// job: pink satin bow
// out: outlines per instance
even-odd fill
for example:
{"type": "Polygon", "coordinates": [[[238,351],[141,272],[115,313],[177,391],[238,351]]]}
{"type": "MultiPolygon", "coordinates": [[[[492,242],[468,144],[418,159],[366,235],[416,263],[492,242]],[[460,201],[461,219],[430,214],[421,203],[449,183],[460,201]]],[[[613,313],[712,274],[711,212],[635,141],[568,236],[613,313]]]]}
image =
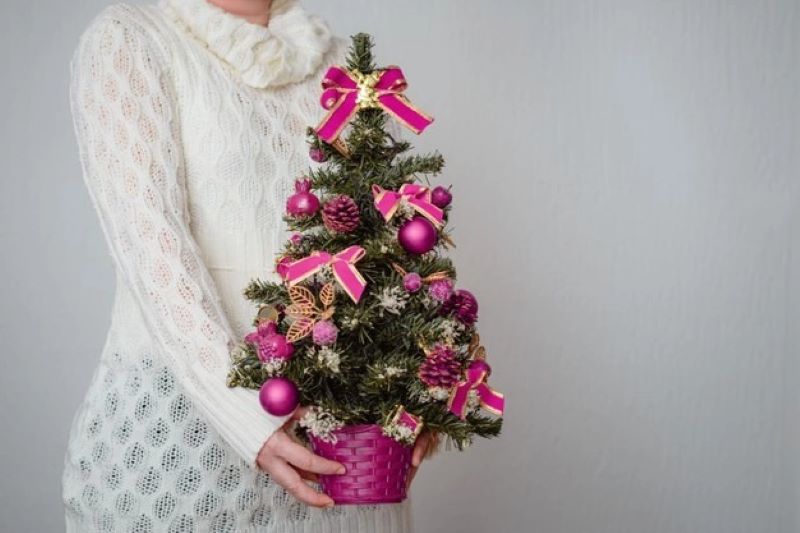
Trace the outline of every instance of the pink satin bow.
{"type": "Polygon", "coordinates": [[[434,119],[412,105],[402,93],[407,87],[407,82],[399,67],[393,66],[367,74],[356,71],[349,71],[339,66],[331,66],[322,81],[321,105],[329,111],[316,130],[320,137],[328,143],[332,143],[357,111],[363,108],[380,108],[392,115],[403,125],[419,135],[434,119]]]}
{"type": "Polygon", "coordinates": [[[354,266],[366,253],[362,247],[353,245],[333,255],[324,251],[316,251],[304,258],[290,263],[285,267],[285,277],[290,286],[296,284],[313,275],[324,267],[329,265],[335,278],[352,300],[357,304],[366,288],[366,281],[354,266]]]}
{"type": "Polygon", "coordinates": [[[470,364],[465,373],[465,380],[458,383],[451,392],[448,405],[450,411],[462,419],[466,417],[470,390],[475,390],[479,397],[481,407],[498,416],[502,415],[504,410],[504,395],[490,388],[486,381],[491,370],[488,364],[481,359],[476,359],[470,364]]]}
{"type": "Polygon", "coordinates": [[[426,187],[412,183],[407,183],[402,185],[398,191],[384,189],[378,185],[372,185],[372,191],[375,205],[387,222],[393,217],[404,198],[408,204],[438,227],[442,226],[444,222],[443,210],[432,203],[430,190],[426,187]]]}

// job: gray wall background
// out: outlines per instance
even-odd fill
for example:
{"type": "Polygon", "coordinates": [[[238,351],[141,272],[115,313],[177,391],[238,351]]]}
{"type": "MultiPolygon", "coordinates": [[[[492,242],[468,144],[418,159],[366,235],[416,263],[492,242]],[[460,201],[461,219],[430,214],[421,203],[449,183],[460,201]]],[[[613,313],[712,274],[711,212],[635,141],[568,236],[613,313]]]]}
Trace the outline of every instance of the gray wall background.
{"type": "MultiPolygon", "coordinates": [[[[481,299],[481,331],[495,367],[492,383],[510,397],[505,436],[461,454],[443,454],[426,464],[414,488],[416,520],[421,532],[652,533],[790,533],[800,530],[800,422],[798,418],[800,286],[800,7],[796,1],[675,0],[661,1],[586,0],[387,2],[312,0],[307,5],[325,16],[342,36],[365,29],[377,36],[379,59],[405,68],[412,99],[438,120],[418,141],[418,149],[439,148],[449,160],[442,181],[454,183],[457,256],[462,284],[473,288],[481,299]]],[[[59,478],[68,428],[97,360],[107,325],[114,283],[107,252],[80,177],[67,102],[68,61],[81,31],[107,1],[48,2],[3,2],[0,6],[3,117],[0,122],[2,291],[0,329],[4,365],[0,372],[2,447],[0,451],[0,530],[12,532],[62,531],[59,478]]]]}

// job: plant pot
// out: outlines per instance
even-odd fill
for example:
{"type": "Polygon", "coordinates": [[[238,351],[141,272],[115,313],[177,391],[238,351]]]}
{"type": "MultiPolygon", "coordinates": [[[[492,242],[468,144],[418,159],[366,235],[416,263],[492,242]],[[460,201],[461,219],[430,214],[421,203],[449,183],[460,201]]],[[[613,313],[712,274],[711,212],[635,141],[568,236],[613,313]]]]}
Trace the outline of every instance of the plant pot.
{"type": "Polygon", "coordinates": [[[339,505],[346,504],[373,504],[402,502],[406,497],[406,483],[411,464],[412,448],[382,434],[382,427],[376,424],[345,426],[332,432],[336,437],[336,443],[325,442],[309,434],[312,449],[318,455],[342,463],[346,469],[346,473],[341,475],[320,475],[320,483],[323,491],[339,505]]]}

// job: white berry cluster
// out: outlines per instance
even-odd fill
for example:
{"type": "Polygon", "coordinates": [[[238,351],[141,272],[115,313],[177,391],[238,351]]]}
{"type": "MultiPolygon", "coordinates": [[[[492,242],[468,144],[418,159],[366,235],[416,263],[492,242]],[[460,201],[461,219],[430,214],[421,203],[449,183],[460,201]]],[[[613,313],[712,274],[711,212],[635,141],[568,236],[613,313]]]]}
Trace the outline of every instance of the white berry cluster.
{"type": "Polygon", "coordinates": [[[407,426],[401,424],[391,423],[383,427],[383,434],[398,441],[399,442],[408,445],[413,445],[416,439],[416,436],[413,430],[407,426]]]}
{"type": "Polygon", "coordinates": [[[380,313],[382,317],[384,312],[397,315],[404,309],[408,301],[408,295],[400,286],[387,286],[376,296],[382,309],[380,313]]]}
{"type": "Polygon", "coordinates": [[[331,414],[318,407],[310,407],[306,413],[298,422],[299,426],[307,429],[310,434],[325,442],[334,443],[337,441],[334,431],[342,427],[344,423],[336,418],[331,414]]]}
{"type": "Polygon", "coordinates": [[[323,346],[318,349],[312,348],[308,350],[307,355],[316,364],[317,368],[326,369],[335,374],[340,373],[340,367],[341,357],[339,353],[329,346],[323,346]]]}

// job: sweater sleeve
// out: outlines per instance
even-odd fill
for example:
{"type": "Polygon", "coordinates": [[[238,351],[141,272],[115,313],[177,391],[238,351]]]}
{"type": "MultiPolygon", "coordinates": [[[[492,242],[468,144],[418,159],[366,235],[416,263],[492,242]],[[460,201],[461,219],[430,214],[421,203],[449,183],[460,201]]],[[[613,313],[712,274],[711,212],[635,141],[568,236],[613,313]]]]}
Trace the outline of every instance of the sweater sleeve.
{"type": "Polygon", "coordinates": [[[252,466],[262,445],[288,417],[272,417],[260,408],[257,391],[227,387],[226,378],[234,336],[220,304],[219,296],[188,227],[180,129],[174,91],[164,65],[169,64],[165,52],[145,30],[108,10],[98,17],[83,36],[72,64],[71,103],[85,180],[102,225],[120,280],[128,285],[142,311],[149,333],[167,359],[184,389],[215,431],[252,466]]]}

